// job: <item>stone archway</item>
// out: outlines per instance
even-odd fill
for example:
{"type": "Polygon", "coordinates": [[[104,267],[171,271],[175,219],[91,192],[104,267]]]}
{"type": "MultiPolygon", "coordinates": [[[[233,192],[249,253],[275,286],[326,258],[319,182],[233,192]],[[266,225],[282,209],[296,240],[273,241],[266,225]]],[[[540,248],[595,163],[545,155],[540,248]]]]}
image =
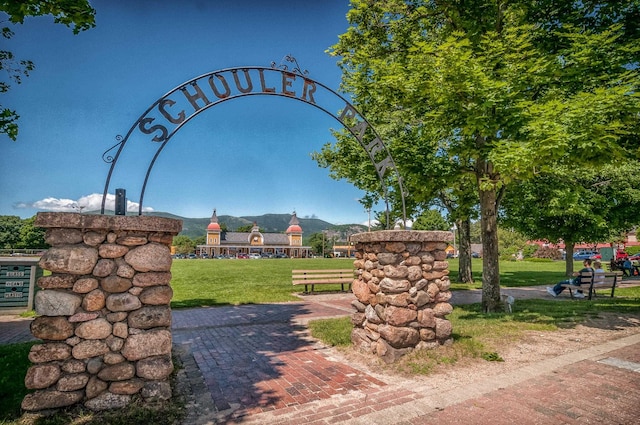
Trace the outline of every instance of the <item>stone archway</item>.
{"type": "MultiPolygon", "coordinates": [[[[370,159],[379,178],[386,205],[387,215],[389,213],[388,198],[389,190],[388,177],[392,175],[402,202],[402,219],[406,224],[406,211],[402,179],[387,147],[373,127],[349,101],[325,85],[308,77],[308,71],[301,71],[294,57],[287,56],[286,60],[295,64],[294,68],[290,69],[285,65],[266,67],[252,66],[221,69],[198,76],[179,85],[154,102],[134,123],[124,137],[116,136],[118,142],[103,154],[103,158],[110,166],[104,188],[101,211],[104,215],[106,199],[115,167],[130,138],[134,133],[141,134],[149,141],[158,144],[154,156],[150,159],[139,196],[139,215],[142,215],[144,197],[150,174],[159,155],[170,140],[181,128],[198,115],[208,109],[227,101],[248,96],[279,96],[306,103],[324,112],[334,118],[355,137],[370,159]],[[332,112],[326,100],[337,101],[340,105],[338,112],[332,112]]],[[[387,226],[391,225],[387,216],[387,226]]]]}

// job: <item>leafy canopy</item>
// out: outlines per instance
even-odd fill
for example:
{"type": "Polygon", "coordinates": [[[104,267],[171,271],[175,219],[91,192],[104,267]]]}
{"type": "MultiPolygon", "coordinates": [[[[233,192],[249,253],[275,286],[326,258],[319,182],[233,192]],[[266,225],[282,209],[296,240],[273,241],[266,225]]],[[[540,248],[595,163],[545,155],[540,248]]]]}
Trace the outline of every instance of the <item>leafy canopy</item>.
{"type": "MultiPolygon", "coordinates": [[[[6,15],[8,22],[15,25],[24,23],[26,17],[52,15],[55,23],[59,23],[71,28],[74,34],[95,27],[95,11],[87,0],[0,0],[0,20],[7,22],[1,18],[6,15]]],[[[18,60],[11,51],[2,49],[0,53],[0,71],[4,71],[0,80],[0,93],[6,93],[11,87],[11,83],[20,84],[23,77],[27,77],[36,68],[31,60],[18,60]]],[[[18,135],[18,116],[17,112],[0,104],[0,133],[4,133],[11,139],[15,141],[18,135]]],[[[3,26],[0,31],[1,36],[6,40],[10,40],[15,34],[9,26],[3,26]]]]}
{"type": "MultiPolygon", "coordinates": [[[[640,156],[638,133],[640,106],[638,91],[640,0],[612,2],[554,0],[501,2],[474,0],[458,2],[387,0],[353,0],[347,18],[350,25],[329,52],[338,57],[343,72],[342,89],[352,95],[353,102],[388,144],[404,179],[412,206],[425,206],[436,193],[436,185],[444,185],[445,192],[463,195],[463,217],[473,211],[473,204],[479,205],[483,237],[483,308],[489,310],[499,303],[497,212],[504,194],[513,186],[561,166],[591,167],[640,156]],[[477,196],[476,202],[467,201],[469,195],[477,196]]],[[[334,145],[327,145],[315,157],[321,165],[330,167],[333,176],[347,179],[364,190],[372,191],[370,174],[356,143],[340,136],[334,145]]]]}

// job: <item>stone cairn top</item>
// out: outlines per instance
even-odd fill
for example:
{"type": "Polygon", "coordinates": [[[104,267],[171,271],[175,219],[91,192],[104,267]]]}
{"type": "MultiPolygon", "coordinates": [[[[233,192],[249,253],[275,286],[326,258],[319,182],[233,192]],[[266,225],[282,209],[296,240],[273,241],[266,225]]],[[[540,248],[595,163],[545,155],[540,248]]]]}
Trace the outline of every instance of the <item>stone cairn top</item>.
{"type": "Polygon", "coordinates": [[[54,213],[42,212],[37,214],[34,226],[46,228],[76,228],[74,229],[133,231],[156,231],[160,230],[164,233],[176,235],[182,230],[182,220],[152,216],[122,216],[96,215],[76,213],[54,213]]]}

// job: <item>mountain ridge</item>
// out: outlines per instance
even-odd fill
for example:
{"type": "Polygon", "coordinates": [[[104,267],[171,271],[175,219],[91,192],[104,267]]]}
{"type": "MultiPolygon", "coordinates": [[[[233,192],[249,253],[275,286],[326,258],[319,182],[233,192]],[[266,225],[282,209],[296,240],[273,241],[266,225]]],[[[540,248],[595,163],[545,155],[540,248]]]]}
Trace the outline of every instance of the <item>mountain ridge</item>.
{"type": "MultiPolygon", "coordinates": [[[[246,216],[218,215],[218,220],[219,224],[226,224],[228,231],[233,231],[242,226],[252,225],[254,222],[260,227],[261,231],[268,233],[278,233],[285,232],[289,225],[291,218],[291,214],[266,213],[266,214],[254,216],[246,216]]],[[[367,231],[367,227],[359,224],[352,224],[336,225],[318,218],[305,218],[297,217],[304,234],[308,236],[312,234],[327,231],[327,237],[341,240],[345,240],[348,235],[367,231]]],[[[189,218],[166,212],[149,212],[144,215],[178,219],[183,221],[183,229],[180,234],[193,239],[206,235],[206,230],[211,220],[211,217],[199,218],[189,218]]],[[[113,214],[112,210],[106,214],[113,214]]],[[[93,214],[93,211],[86,213],[93,214]]]]}

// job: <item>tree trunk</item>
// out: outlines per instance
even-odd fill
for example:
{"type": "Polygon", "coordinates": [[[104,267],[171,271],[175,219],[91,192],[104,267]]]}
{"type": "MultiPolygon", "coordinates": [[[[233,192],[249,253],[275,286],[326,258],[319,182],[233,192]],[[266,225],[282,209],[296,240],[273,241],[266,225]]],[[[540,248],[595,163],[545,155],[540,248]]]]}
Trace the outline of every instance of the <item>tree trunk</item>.
{"type": "Polygon", "coordinates": [[[482,256],[483,262],[482,289],[482,308],[485,313],[500,311],[502,307],[500,296],[499,259],[498,244],[497,219],[497,190],[495,188],[488,190],[479,190],[479,194],[481,215],[481,230],[483,250],[482,256]]]}
{"type": "Polygon", "coordinates": [[[571,241],[565,241],[565,274],[570,277],[573,276],[574,268],[573,254],[575,245],[575,243],[571,241]]]}
{"type": "Polygon", "coordinates": [[[458,282],[473,284],[472,267],[472,254],[470,236],[470,219],[468,218],[465,220],[459,220],[456,224],[458,229],[459,257],[459,263],[458,282]]]}

